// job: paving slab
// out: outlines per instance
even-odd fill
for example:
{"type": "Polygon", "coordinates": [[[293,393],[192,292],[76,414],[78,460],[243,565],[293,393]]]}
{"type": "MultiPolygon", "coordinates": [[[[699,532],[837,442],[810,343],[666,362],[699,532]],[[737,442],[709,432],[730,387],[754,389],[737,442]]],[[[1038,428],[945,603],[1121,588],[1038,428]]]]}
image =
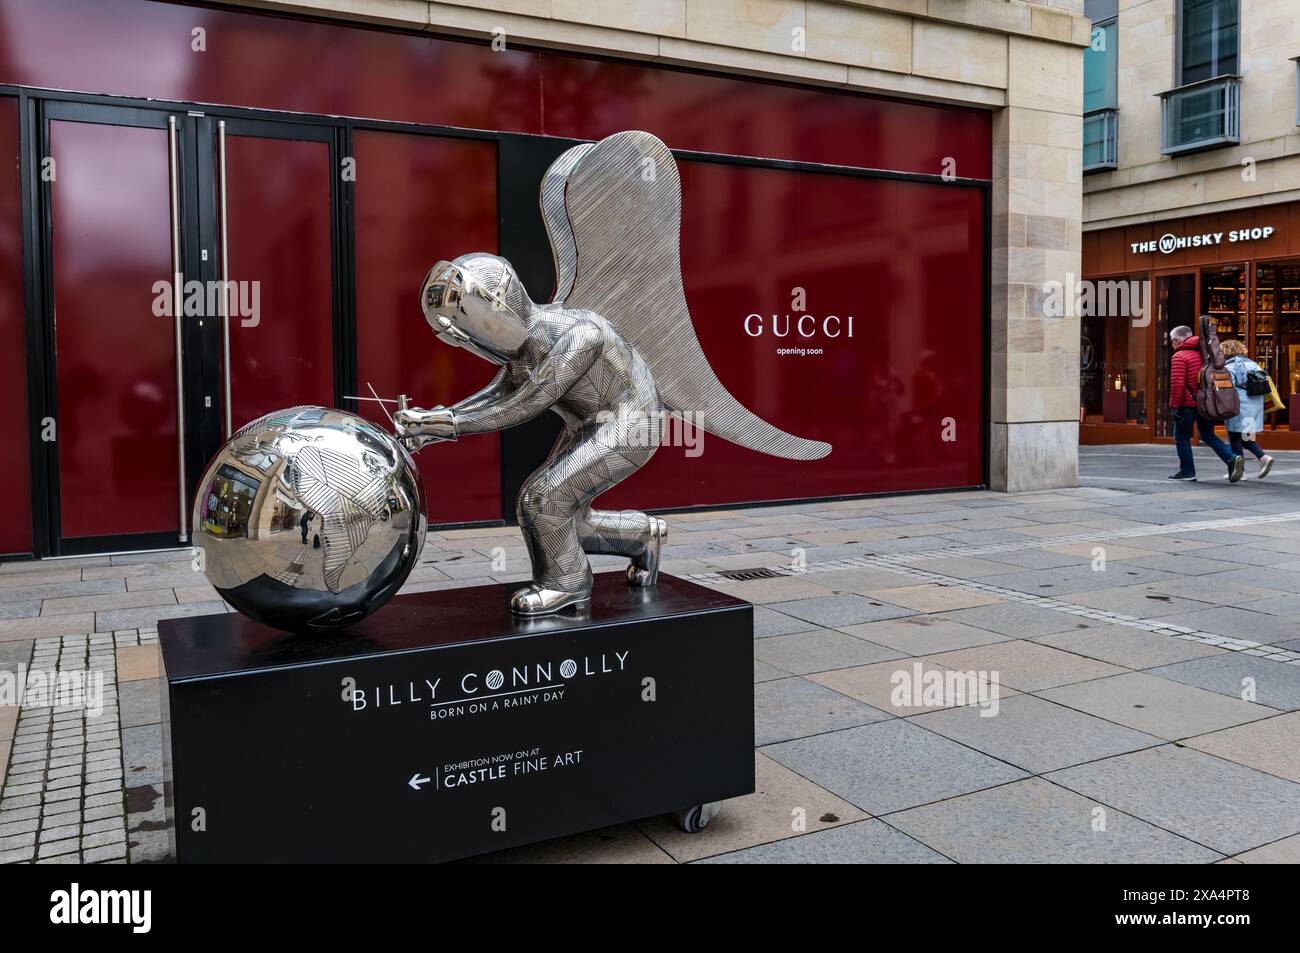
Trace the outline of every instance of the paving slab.
{"type": "Polygon", "coordinates": [[[1162,739],[1029,695],[1020,695],[1000,700],[995,714],[986,715],[971,706],[916,715],[911,722],[1035,774],[1040,774],[1066,767],[1165,743],[1162,739]]]}
{"type": "Polygon", "coordinates": [[[700,863],[723,864],[775,863],[788,864],[931,864],[952,863],[949,859],[934,851],[894,828],[878,820],[867,820],[833,829],[809,834],[705,859],[700,863]]]}
{"type": "Polygon", "coordinates": [[[754,642],[755,658],[794,674],[802,675],[905,657],[903,653],[835,630],[822,630],[765,638],[754,642]]]}
{"type": "Polygon", "coordinates": [[[971,673],[961,673],[926,659],[901,659],[808,675],[809,680],[866,703],[881,711],[900,717],[910,717],[924,712],[969,705],[988,708],[993,701],[1018,693],[1013,690],[988,681],[982,684],[972,680],[971,673]],[[927,695],[926,688],[932,682],[942,684],[943,691],[927,695]]]}
{"type": "Polygon", "coordinates": [[[887,719],[888,714],[860,701],[803,678],[792,677],[762,682],[755,686],[755,744],[762,745],[803,737],[887,719]]]}
{"type": "MultiPolygon", "coordinates": [[[[1089,564],[1091,557],[1082,558],[1077,554],[1069,554],[1053,551],[1047,548],[1034,548],[1022,550],[990,553],[983,558],[996,563],[1000,563],[1023,570],[1037,570],[1069,567],[1073,568],[1089,564]]],[[[1067,528],[1063,534],[1054,527],[1050,529],[1050,536],[1064,535],[1071,531],[1067,528]]],[[[1047,535],[1041,532],[1033,535],[1047,535]]]]}
{"type": "Polygon", "coordinates": [[[924,613],[933,613],[996,604],[1004,601],[1000,597],[981,591],[958,585],[944,585],[929,583],[876,590],[868,594],[889,603],[924,613]]]}
{"type": "MultiPolygon", "coordinates": [[[[863,595],[879,589],[905,585],[915,580],[914,576],[901,572],[896,572],[875,568],[863,568],[859,569],[839,570],[814,573],[814,577],[819,585],[826,586],[839,593],[847,593],[863,595]]],[[[821,550],[812,550],[814,555],[821,550]]]]}
{"type": "Polygon", "coordinates": [[[1008,640],[1009,636],[931,615],[919,615],[903,618],[843,627],[839,630],[864,640],[893,649],[908,656],[920,656],[1008,640]]]}
{"type": "Polygon", "coordinates": [[[710,583],[710,587],[758,605],[833,595],[831,588],[818,584],[816,573],[808,576],[788,577],[747,581],[722,580],[710,583]]]}
{"type": "Polygon", "coordinates": [[[764,606],[756,606],[754,610],[754,635],[755,639],[806,631],[810,631],[814,629],[808,622],[793,617],[764,606]]]}
{"type": "Polygon", "coordinates": [[[1240,863],[1286,864],[1294,865],[1300,863],[1300,835],[1294,835],[1237,855],[1234,859],[1240,863]]]}
{"type": "Polygon", "coordinates": [[[1222,572],[1210,577],[1179,577],[1171,574],[1169,578],[1148,584],[1151,591],[1168,595],[1182,597],[1216,606],[1239,606],[1245,603],[1290,594],[1281,589],[1268,588],[1261,584],[1269,578],[1257,568],[1243,571],[1222,572]]]}
{"type": "Polygon", "coordinates": [[[985,629],[1018,639],[1026,639],[1049,634],[1098,626],[1102,623],[1059,611],[1028,604],[1007,602],[1002,604],[960,610],[941,614],[942,618],[985,629]]]}
{"type": "Polygon", "coordinates": [[[659,817],[637,822],[637,827],[675,860],[686,862],[826,830],[867,818],[866,813],[762,754],[755,753],[755,793],[724,802],[722,809],[701,835],[684,833],[671,817],[659,817]]]}
{"type": "Polygon", "coordinates": [[[1156,633],[1131,626],[1115,624],[1096,628],[1037,637],[1034,641],[1083,656],[1131,669],[1146,669],[1181,661],[1221,654],[1226,650],[1202,643],[1179,638],[1165,633],[1156,633]]]}
{"type": "Polygon", "coordinates": [[[1199,631],[1265,643],[1295,638],[1297,634],[1296,620],[1229,606],[1207,608],[1165,616],[1160,620],[1165,623],[1182,626],[1199,631]]]}
{"type": "Polygon", "coordinates": [[[985,671],[997,673],[1002,684],[1017,690],[1029,692],[1086,681],[1122,673],[1123,669],[1110,664],[1057,649],[1039,642],[1024,640],[1011,640],[929,656],[929,662],[960,671],[985,671]]]}
{"type": "Polygon", "coordinates": [[[1182,742],[1186,746],[1279,777],[1300,783],[1300,720],[1300,713],[1295,712],[1261,720],[1188,739],[1182,742]]]}
{"type": "Polygon", "coordinates": [[[996,562],[983,557],[970,557],[956,556],[937,558],[928,558],[910,557],[905,555],[899,558],[900,562],[940,574],[962,579],[975,580],[988,579],[995,582],[995,576],[1018,571],[1019,567],[1003,562],[996,562]]]}
{"type": "Polygon", "coordinates": [[[1053,598],[1063,598],[1070,595],[1103,589],[1153,582],[1169,576],[1170,574],[1121,563],[1108,564],[1104,571],[1096,570],[1086,563],[1080,566],[1033,570],[998,576],[994,581],[997,586],[1016,590],[1028,594],[1053,598]]]}
{"type": "Polygon", "coordinates": [[[1243,652],[1227,652],[1212,656],[1170,664],[1148,670],[1150,674],[1276,709],[1289,711],[1300,709],[1300,666],[1250,655],[1243,652]]]}
{"type": "Polygon", "coordinates": [[[133,728],[138,726],[159,724],[161,720],[161,687],[158,679],[148,679],[122,683],[119,688],[120,723],[123,728],[133,728]]]}
{"type": "Polygon", "coordinates": [[[770,746],[763,753],[808,779],[874,815],[878,816],[1023,778],[1026,772],[900,719],[892,720],[770,746]]]}
{"type": "Polygon", "coordinates": [[[472,858],[467,862],[475,864],[541,864],[564,863],[635,864],[672,864],[673,860],[630,823],[472,858]]]}
{"type": "Polygon", "coordinates": [[[126,646],[116,649],[116,663],[117,681],[122,682],[144,679],[157,679],[160,674],[161,663],[159,646],[155,643],[147,645],[126,646]]]}
{"type": "Polygon", "coordinates": [[[1300,832],[1300,785],[1183,746],[1165,745],[1047,774],[1046,779],[1226,855],[1234,855],[1300,832]]]}
{"type": "Polygon", "coordinates": [[[1121,811],[1102,807],[1095,801],[1036,777],[890,815],[888,822],[960,863],[1205,863],[1219,860],[1223,855],[1121,811]]]}
{"type": "Polygon", "coordinates": [[[785,671],[768,664],[755,660],[754,663],[754,682],[756,683],[781,678],[789,677],[791,673],[785,671]]]}
{"type": "Polygon", "coordinates": [[[1147,585],[1119,586],[1082,593],[1073,593],[1063,599],[1072,604],[1131,616],[1141,619],[1155,619],[1186,612],[1210,608],[1209,603],[1159,592],[1147,585]]]}
{"type": "Polygon", "coordinates": [[[1169,740],[1178,740],[1253,721],[1277,714],[1276,710],[1142,672],[1135,672],[1037,692],[1042,698],[1169,740]]]}
{"type": "Polygon", "coordinates": [[[231,611],[223,601],[218,600],[209,602],[178,604],[132,609],[121,609],[95,612],[94,632],[109,632],[122,629],[156,626],[159,621],[165,619],[220,614],[231,611]]]}
{"type": "Polygon", "coordinates": [[[820,626],[834,628],[885,619],[897,618],[916,614],[914,610],[857,594],[845,593],[830,596],[777,603],[772,607],[784,614],[820,626]]]}

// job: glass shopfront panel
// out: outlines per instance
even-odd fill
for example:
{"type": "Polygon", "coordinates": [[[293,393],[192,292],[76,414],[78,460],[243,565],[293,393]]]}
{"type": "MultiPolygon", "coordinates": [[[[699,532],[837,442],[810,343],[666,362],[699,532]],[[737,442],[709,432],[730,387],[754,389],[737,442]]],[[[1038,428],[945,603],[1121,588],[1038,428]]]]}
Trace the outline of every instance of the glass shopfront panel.
{"type": "Polygon", "coordinates": [[[1172,353],[1168,332],[1180,326],[1196,327],[1196,275],[1188,273],[1157,277],[1155,282],[1156,316],[1154,333],[1156,346],[1155,388],[1156,394],[1155,412],[1156,420],[1156,435],[1164,437],[1173,437],[1173,426],[1169,408],[1169,371],[1172,353]]]}
{"type": "Polygon", "coordinates": [[[1130,424],[1144,426],[1148,424],[1149,328],[1143,313],[1143,300],[1129,290],[1142,287],[1142,275],[1098,280],[1098,299],[1106,301],[1106,306],[1093,309],[1099,312],[1081,318],[1080,381],[1084,423],[1130,424]]]}
{"type": "Polygon", "coordinates": [[[1300,259],[1286,262],[1259,263],[1255,269],[1255,330],[1253,355],[1256,361],[1269,372],[1287,409],[1265,415],[1265,430],[1294,431],[1300,429],[1300,259]]]}
{"type": "MultiPolygon", "coordinates": [[[[1200,314],[1207,314],[1215,319],[1218,335],[1221,340],[1236,338],[1248,344],[1247,270],[1244,264],[1234,264],[1216,268],[1202,270],[1201,278],[1201,297],[1200,314]]],[[[1199,329],[1193,324],[1193,330],[1199,329]]]]}

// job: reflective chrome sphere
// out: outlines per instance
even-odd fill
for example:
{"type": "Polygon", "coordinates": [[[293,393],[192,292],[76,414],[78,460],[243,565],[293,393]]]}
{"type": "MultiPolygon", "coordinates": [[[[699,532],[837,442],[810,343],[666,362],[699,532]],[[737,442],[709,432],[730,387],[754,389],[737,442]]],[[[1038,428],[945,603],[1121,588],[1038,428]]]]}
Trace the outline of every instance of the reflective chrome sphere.
{"type": "Polygon", "coordinates": [[[269,414],[242,427],[210,463],[202,479],[193,514],[194,544],[202,551],[207,578],[230,605],[261,623],[291,631],[330,629],[351,625],[381,607],[400,587],[419,558],[426,531],[423,491],[416,464],[394,435],[352,412],[302,405],[269,414]]]}

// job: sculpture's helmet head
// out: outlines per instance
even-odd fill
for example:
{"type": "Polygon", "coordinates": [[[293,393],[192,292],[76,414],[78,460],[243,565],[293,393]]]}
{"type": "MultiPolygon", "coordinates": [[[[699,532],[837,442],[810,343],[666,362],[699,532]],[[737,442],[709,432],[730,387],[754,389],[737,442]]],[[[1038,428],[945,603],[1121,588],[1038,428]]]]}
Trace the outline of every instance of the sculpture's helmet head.
{"type": "Polygon", "coordinates": [[[467,349],[496,364],[503,364],[519,355],[527,334],[527,315],[531,307],[526,291],[510,263],[501,257],[486,253],[475,253],[436,263],[426,277],[421,290],[421,306],[427,322],[440,339],[447,343],[467,349]]]}

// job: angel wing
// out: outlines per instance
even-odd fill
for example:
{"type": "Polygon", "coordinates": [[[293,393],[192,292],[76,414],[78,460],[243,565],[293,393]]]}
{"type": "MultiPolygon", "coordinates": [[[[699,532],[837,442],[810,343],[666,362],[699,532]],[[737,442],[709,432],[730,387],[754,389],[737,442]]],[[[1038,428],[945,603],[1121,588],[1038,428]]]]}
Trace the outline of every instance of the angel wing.
{"type": "Polygon", "coordinates": [[[592,143],[584,143],[570,148],[560,155],[547,170],[540,187],[540,209],[553,256],[556,279],[556,288],[551,303],[563,303],[572,289],[576,267],[576,244],[565,206],[565,189],[569,174],[580,159],[595,147],[592,143]]]}
{"type": "Polygon", "coordinates": [[[695,414],[702,430],[739,445],[774,456],[800,460],[820,459],[831,452],[830,444],[794,436],[770,425],[740,403],[715,376],[695,333],[683,287],[680,260],[681,184],[676,162],[662,140],[644,131],[628,131],[569,149],[553,163],[543,180],[540,192],[541,208],[556,265],[557,285],[554,303],[600,313],[637,349],[649,367],[667,410],[695,414]]]}

